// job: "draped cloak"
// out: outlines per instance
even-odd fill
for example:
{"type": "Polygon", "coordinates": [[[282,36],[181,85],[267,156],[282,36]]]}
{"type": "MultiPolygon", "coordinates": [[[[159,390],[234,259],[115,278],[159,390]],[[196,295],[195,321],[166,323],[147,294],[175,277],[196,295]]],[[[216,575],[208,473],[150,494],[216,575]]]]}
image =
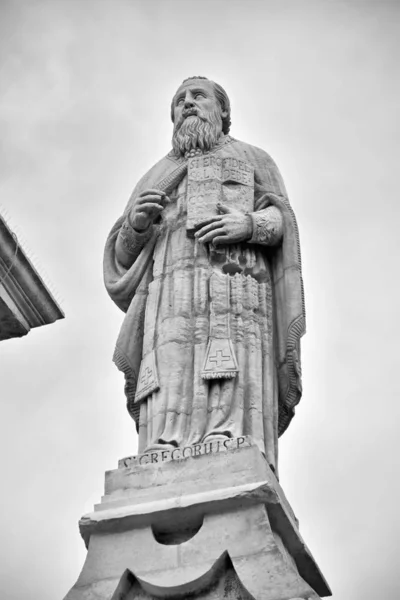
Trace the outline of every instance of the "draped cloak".
{"type": "MultiPolygon", "coordinates": [[[[256,441],[272,466],[277,469],[277,437],[287,429],[302,394],[301,381],[300,340],[305,331],[305,313],[298,228],[281,176],[275,163],[267,153],[258,148],[226,136],[211,153],[241,160],[254,167],[254,191],[255,211],[260,211],[272,205],[278,208],[283,218],[283,239],[275,248],[263,245],[241,244],[246,247],[253,246],[267,268],[267,283],[260,285],[258,293],[267,295],[266,304],[272,307],[261,315],[261,319],[273,321],[260,326],[255,332],[256,337],[266,331],[273,347],[264,351],[257,346],[259,355],[252,367],[261,383],[260,403],[258,413],[262,431],[256,441]]],[[[152,235],[138,252],[131,267],[126,269],[119,261],[116,252],[116,241],[127,214],[142,191],[156,187],[159,181],[169,176],[185,159],[176,157],[171,151],[141,179],[134,190],[124,213],[115,224],[107,239],[104,260],[104,275],[107,291],[118,307],[126,313],[117,342],[113,360],[125,376],[125,389],[128,410],[136,423],[146,429],[152,413],[156,410],[157,393],[141,403],[135,402],[137,382],[146,336],[155,339],[169,313],[158,315],[159,308],[151,309],[155,322],[150,324],[145,317],[147,304],[152,302],[151,287],[155,279],[162,277],[169,261],[179,260],[180,246],[187,245],[192,254],[181,272],[195,271],[199,243],[193,240],[178,238],[177,247],[171,247],[170,229],[179,229],[180,214],[174,213],[175,224],[170,220],[153,225],[152,235]],[[157,253],[161,256],[161,265],[155,265],[157,253]]],[[[184,398],[173,400],[172,412],[186,412],[185,421],[180,424],[190,430],[190,412],[196,409],[194,399],[189,397],[194,389],[183,384],[171,388],[170,394],[181,394],[184,398]]],[[[238,350],[239,373],[238,381],[229,383],[219,382],[219,402],[245,379],[249,349],[238,350]]],[[[162,302],[176,301],[179,285],[186,286],[187,282],[183,280],[172,285],[172,290],[165,290],[162,302]]],[[[215,402],[211,396],[197,391],[197,401],[205,404],[203,422],[212,408],[206,404],[215,402]]],[[[197,427],[191,435],[181,437],[182,444],[201,442],[201,428],[197,427]]],[[[191,369],[177,367],[180,377],[200,378],[200,372],[195,372],[191,369]]],[[[185,181],[171,196],[171,200],[185,201],[185,181]]],[[[242,411],[252,412],[252,400],[246,400],[246,388],[240,399],[242,411]]],[[[193,329],[186,332],[186,343],[194,346],[196,335],[193,329]]],[[[232,430],[238,435],[253,434],[254,425],[247,432],[244,426],[232,430]]],[[[207,251],[202,248],[199,265],[207,262],[207,251]]],[[[191,307],[196,306],[196,289],[191,289],[191,307]]],[[[188,360],[196,363],[194,370],[200,371],[188,345],[188,360]]],[[[247,276],[243,289],[251,285],[253,277],[247,276]]],[[[190,286],[195,288],[198,283],[192,272],[190,286]]],[[[146,440],[141,444],[139,432],[139,452],[144,450],[146,440]]],[[[202,381],[202,385],[213,387],[215,383],[202,381]]],[[[168,397],[162,410],[168,411],[168,397]]],[[[167,287],[166,278],[159,284],[167,287]]],[[[204,355],[204,339],[200,345],[204,355]]],[[[166,383],[160,381],[161,392],[166,383]]],[[[175,268],[171,262],[171,274],[175,268]]]]}

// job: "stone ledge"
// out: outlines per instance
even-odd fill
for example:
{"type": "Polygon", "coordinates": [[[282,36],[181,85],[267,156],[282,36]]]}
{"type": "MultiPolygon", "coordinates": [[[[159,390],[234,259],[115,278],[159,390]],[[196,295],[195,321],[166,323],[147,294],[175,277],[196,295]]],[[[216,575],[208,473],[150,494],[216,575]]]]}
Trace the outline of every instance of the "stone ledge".
{"type": "MultiPolygon", "coordinates": [[[[211,512],[215,510],[223,511],[227,507],[239,503],[241,506],[254,503],[275,504],[279,503],[279,498],[275,490],[266,481],[254,484],[250,484],[189,495],[184,495],[162,500],[133,505],[130,499],[101,504],[104,508],[84,516],[80,521],[80,528],[81,534],[87,545],[91,534],[94,533],[128,529],[139,525],[150,524],[155,521],[166,512],[196,508],[198,512],[211,512]]],[[[291,523],[292,519],[285,513],[285,516],[291,523]]]]}
{"type": "Polygon", "coordinates": [[[59,306],[28,258],[4,220],[0,216],[0,340],[26,335],[32,328],[52,323],[59,319],[64,318],[64,314],[59,306]]]}

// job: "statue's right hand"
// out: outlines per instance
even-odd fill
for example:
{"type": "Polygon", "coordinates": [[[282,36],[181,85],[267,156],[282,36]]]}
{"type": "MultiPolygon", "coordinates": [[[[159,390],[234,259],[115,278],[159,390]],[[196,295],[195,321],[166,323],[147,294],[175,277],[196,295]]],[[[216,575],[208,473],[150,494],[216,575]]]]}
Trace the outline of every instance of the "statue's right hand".
{"type": "Polygon", "coordinates": [[[168,199],[164,191],[153,189],[147,189],[141,193],[131,210],[129,217],[129,222],[134,229],[138,231],[143,231],[148,228],[153,221],[159,216],[164,207],[166,202],[168,199]]]}

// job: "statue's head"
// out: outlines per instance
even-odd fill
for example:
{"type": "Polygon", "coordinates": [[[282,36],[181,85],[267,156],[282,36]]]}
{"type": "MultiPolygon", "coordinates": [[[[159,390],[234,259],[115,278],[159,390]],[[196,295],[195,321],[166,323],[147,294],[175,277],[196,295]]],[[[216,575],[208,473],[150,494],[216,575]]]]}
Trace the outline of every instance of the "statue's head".
{"type": "Polygon", "coordinates": [[[197,76],[189,78],[183,81],[173,98],[171,106],[171,119],[174,124],[173,145],[174,150],[177,155],[182,155],[197,148],[203,151],[211,150],[222,133],[227,134],[230,129],[230,104],[228,96],[222,87],[209,79],[197,76]]]}

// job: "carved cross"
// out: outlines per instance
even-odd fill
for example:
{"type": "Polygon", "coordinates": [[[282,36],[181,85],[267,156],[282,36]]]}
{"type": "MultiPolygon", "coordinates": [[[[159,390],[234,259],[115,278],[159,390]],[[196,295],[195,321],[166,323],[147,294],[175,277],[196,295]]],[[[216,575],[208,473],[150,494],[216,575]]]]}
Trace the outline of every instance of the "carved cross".
{"type": "Polygon", "coordinates": [[[140,381],[143,386],[146,387],[148,386],[153,376],[153,374],[152,370],[148,367],[146,367],[146,368],[142,374],[140,381]]]}
{"type": "Polygon", "coordinates": [[[229,352],[227,356],[225,353],[224,355],[222,350],[217,350],[215,355],[211,356],[209,356],[209,361],[212,362],[216,363],[216,368],[221,368],[224,362],[232,361],[231,356],[229,352]]]}

